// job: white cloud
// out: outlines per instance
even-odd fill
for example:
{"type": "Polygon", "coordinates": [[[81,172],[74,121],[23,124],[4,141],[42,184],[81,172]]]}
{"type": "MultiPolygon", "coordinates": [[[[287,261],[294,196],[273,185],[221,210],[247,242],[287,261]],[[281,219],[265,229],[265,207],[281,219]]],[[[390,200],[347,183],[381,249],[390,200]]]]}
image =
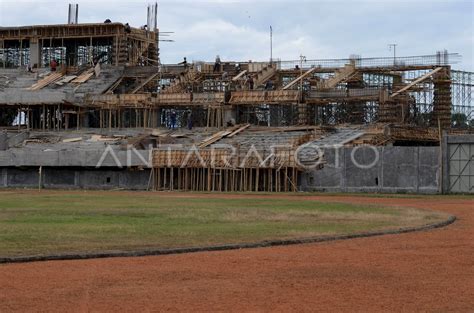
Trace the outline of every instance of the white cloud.
{"type": "MultiPolygon", "coordinates": [[[[463,54],[463,62],[454,67],[466,70],[474,70],[473,40],[474,36],[474,5],[472,1],[460,0],[424,0],[420,1],[396,0],[352,0],[296,0],[259,1],[243,0],[177,0],[160,0],[158,21],[161,31],[174,31],[170,39],[177,41],[173,43],[161,42],[161,53],[164,62],[178,62],[185,56],[190,59],[213,61],[216,54],[227,60],[268,60],[270,52],[269,25],[273,25],[273,54],[275,58],[297,59],[301,53],[309,58],[344,58],[355,52],[365,57],[389,56],[388,43],[397,43],[399,55],[410,55],[433,54],[436,50],[445,49],[463,54]]],[[[0,26],[16,25],[63,23],[67,20],[67,3],[79,2],[79,22],[101,22],[107,18],[137,26],[146,24],[146,5],[154,0],[122,0],[118,1],[68,0],[61,1],[45,0],[0,0],[0,26]]]]}

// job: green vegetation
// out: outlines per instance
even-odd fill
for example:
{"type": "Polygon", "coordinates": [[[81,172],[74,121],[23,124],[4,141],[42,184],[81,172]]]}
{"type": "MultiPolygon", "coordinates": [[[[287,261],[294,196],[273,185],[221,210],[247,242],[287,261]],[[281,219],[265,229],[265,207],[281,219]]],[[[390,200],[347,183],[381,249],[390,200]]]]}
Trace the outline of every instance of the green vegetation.
{"type": "Polygon", "coordinates": [[[3,191],[0,195],[0,256],[7,256],[73,252],[82,252],[199,246],[203,245],[259,241],[273,239],[296,238],[332,234],[342,234],[427,224],[442,219],[440,214],[412,209],[389,208],[309,201],[295,197],[284,199],[273,199],[269,197],[253,197],[249,195],[229,195],[225,198],[206,198],[206,194],[172,194],[133,192],[3,191]]]}

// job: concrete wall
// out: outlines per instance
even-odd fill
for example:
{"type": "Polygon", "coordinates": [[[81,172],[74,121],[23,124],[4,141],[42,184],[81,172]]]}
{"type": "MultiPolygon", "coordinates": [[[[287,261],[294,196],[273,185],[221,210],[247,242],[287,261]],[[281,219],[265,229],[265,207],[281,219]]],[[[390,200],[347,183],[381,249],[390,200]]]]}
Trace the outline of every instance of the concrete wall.
{"type": "Polygon", "coordinates": [[[74,149],[54,150],[12,149],[5,151],[0,151],[0,167],[25,166],[23,167],[34,166],[67,167],[96,167],[98,164],[101,167],[118,167],[119,164],[123,167],[147,166],[147,162],[151,159],[149,150],[122,151],[115,148],[109,150],[104,149],[100,150],[86,150],[74,149]]]}
{"type": "MultiPolygon", "coordinates": [[[[381,192],[438,193],[440,186],[439,147],[358,147],[354,148],[325,149],[325,158],[327,162],[322,170],[309,170],[301,175],[300,189],[307,191],[354,192],[381,192]]],[[[42,182],[43,188],[62,188],[111,189],[118,188],[142,190],[147,189],[150,171],[139,157],[134,154],[129,155],[129,167],[127,167],[127,151],[115,151],[117,159],[123,164],[124,168],[118,168],[116,162],[110,154],[103,160],[102,167],[95,168],[102,155],[103,151],[84,151],[80,150],[62,151],[28,151],[20,149],[14,150],[0,151],[0,187],[30,187],[37,188],[39,180],[38,171],[40,164],[43,169],[42,182]]],[[[148,151],[138,151],[144,159],[148,159],[148,151]]]]}
{"type": "MultiPolygon", "coordinates": [[[[150,169],[95,169],[55,167],[42,167],[42,177],[41,182],[42,188],[55,189],[113,189],[120,188],[134,190],[147,190],[150,173],[150,169]]],[[[17,188],[38,188],[39,182],[39,168],[24,167],[22,168],[11,167],[0,169],[0,187],[17,188]]]]}
{"type": "Polygon", "coordinates": [[[301,188],[306,191],[356,192],[385,192],[394,193],[401,192],[433,194],[439,192],[439,176],[440,172],[439,161],[439,147],[357,147],[355,148],[324,149],[327,162],[322,170],[311,170],[303,174],[301,178],[301,188]]]}
{"type": "Polygon", "coordinates": [[[443,186],[443,193],[467,193],[474,194],[474,134],[452,135],[448,135],[444,134],[442,143],[443,159],[443,178],[442,182],[443,186]]]}
{"type": "Polygon", "coordinates": [[[4,151],[8,149],[8,135],[6,131],[0,131],[0,151],[4,151]]]}

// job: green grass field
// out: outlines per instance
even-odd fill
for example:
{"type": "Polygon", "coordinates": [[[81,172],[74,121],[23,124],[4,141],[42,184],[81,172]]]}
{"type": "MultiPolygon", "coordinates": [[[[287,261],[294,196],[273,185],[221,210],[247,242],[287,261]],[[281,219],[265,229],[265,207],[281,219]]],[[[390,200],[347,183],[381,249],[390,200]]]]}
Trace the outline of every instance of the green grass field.
{"type": "Polygon", "coordinates": [[[264,240],[309,237],[321,235],[350,233],[428,224],[440,220],[445,216],[436,213],[404,208],[389,208],[309,201],[293,197],[289,199],[254,198],[245,195],[223,199],[206,198],[203,194],[168,194],[137,192],[111,192],[27,191],[0,191],[0,256],[36,255],[53,253],[105,251],[198,246],[214,244],[253,242],[264,240]]]}

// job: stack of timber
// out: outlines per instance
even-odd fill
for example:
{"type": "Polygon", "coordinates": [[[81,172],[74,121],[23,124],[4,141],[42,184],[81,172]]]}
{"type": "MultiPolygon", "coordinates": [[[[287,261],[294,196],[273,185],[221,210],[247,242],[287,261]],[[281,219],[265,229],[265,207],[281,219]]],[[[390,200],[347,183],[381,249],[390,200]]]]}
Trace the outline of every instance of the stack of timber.
{"type": "Polygon", "coordinates": [[[56,72],[55,72],[48,75],[44,78],[31,86],[32,87],[27,88],[27,90],[31,90],[33,91],[41,89],[57,81],[63,77],[64,76],[64,72],[60,71],[56,72]]]}
{"type": "Polygon", "coordinates": [[[80,84],[88,81],[94,74],[94,68],[89,68],[89,69],[85,71],[73,80],[72,79],[72,83],[75,83],[80,84]]]}
{"type": "Polygon", "coordinates": [[[419,127],[415,126],[401,125],[388,125],[384,131],[384,135],[394,141],[399,141],[422,142],[439,142],[439,129],[434,127],[430,128],[419,127]]]}
{"type": "Polygon", "coordinates": [[[233,137],[247,128],[250,127],[250,123],[245,125],[237,125],[229,128],[225,130],[220,131],[205,139],[198,145],[199,148],[203,148],[208,146],[216,142],[225,137],[233,137]]]}

